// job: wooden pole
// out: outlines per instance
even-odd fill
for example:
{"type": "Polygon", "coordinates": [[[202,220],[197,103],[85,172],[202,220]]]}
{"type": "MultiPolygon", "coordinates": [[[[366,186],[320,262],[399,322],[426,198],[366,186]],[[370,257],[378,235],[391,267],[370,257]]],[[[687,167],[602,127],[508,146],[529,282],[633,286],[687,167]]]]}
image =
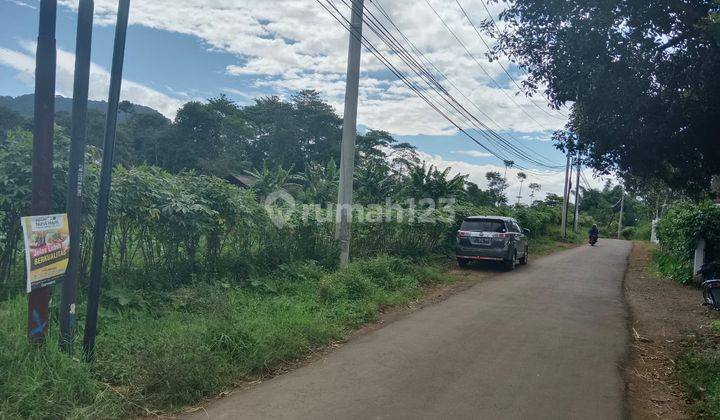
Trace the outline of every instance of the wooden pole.
{"type": "MultiPolygon", "coordinates": [[[[43,215],[51,213],[53,205],[52,183],[53,175],[53,146],[54,124],[56,50],[55,32],[56,22],[57,0],[42,0],[40,4],[39,17],[39,28],[37,41],[34,100],[34,122],[32,164],[32,190],[31,215],[43,215]]],[[[44,342],[49,323],[48,309],[51,287],[47,286],[31,291],[28,296],[28,338],[31,343],[40,344],[44,342]]]]}

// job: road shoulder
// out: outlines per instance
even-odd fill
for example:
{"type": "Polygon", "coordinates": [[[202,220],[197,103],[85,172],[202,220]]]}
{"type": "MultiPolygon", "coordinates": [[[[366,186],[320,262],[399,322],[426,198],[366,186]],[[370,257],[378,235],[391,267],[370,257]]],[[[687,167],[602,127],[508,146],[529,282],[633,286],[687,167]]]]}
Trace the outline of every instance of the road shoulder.
{"type": "Polygon", "coordinates": [[[677,370],[677,359],[685,350],[685,343],[717,317],[702,305],[701,291],[693,287],[680,285],[670,280],[659,277],[651,271],[651,245],[643,242],[635,242],[630,258],[624,281],[624,292],[630,315],[629,324],[629,355],[623,370],[627,389],[627,405],[629,417],[633,419],[659,418],[674,419],[689,418],[689,406],[677,370]]]}

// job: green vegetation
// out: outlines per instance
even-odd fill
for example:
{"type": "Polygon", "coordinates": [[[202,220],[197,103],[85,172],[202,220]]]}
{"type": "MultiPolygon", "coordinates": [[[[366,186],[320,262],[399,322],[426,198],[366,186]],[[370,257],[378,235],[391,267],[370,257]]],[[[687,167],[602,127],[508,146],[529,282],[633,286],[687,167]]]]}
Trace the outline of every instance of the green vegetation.
{"type": "Polygon", "coordinates": [[[678,360],[678,371],[688,397],[693,401],[692,407],[694,418],[715,419],[720,418],[720,343],[718,339],[716,325],[714,335],[707,334],[687,342],[691,349],[678,360]]]}
{"type": "Polygon", "coordinates": [[[698,240],[702,238],[706,239],[706,262],[720,261],[720,208],[710,202],[695,203],[684,201],[677,203],[670,208],[658,224],[657,233],[660,244],[660,250],[655,253],[655,260],[661,274],[683,283],[689,283],[693,276],[692,270],[693,254],[698,240]]]}
{"type": "Polygon", "coordinates": [[[171,410],[198,402],[201,398],[226,389],[239,379],[261,376],[279,363],[291,361],[330,341],[343,339],[352,329],[374,319],[383,307],[402,304],[422,296],[422,286],[446,280],[437,268],[422,262],[385,256],[370,259],[354,261],[346,270],[329,272],[312,263],[297,263],[281,266],[271,275],[253,278],[241,284],[199,282],[178,288],[171,293],[137,292],[121,296],[114,294],[104,300],[95,362],[89,365],[68,357],[59,351],[56,344],[57,327],[53,325],[47,346],[37,349],[29,347],[25,339],[25,298],[19,296],[0,305],[0,363],[4,368],[0,374],[0,418],[122,417],[143,414],[144,410],[171,410]]]}
{"type": "MultiPolygon", "coordinates": [[[[172,123],[153,113],[134,113],[127,103],[118,135],[119,164],[114,170],[95,362],[89,365],[59,352],[55,315],[51,316],[50,335],[44,348],[31,348],[25,338],[26,310],[19,219],[29,206],[31,136],[12,114],[0,146],[0,390],[0,418],[50,418],[123,417],[175,410],[231,387],[235,381],[266,375],[280,364],[301,357],[374,319],[382,308],[402,304],[422,296],[424,285],[452,280],[440,269],[450,255],[456,231],[465,215],[511,215],[532,231],[532,255],[542,255],[558,248],[561,204],[553,194],[530,205],[507,205],[506,182],[499,173],[489,173],[486,191],[462,177],[420,162],[413,147],[398,142],[385,132],[371,130],[359,136],[354,201],[364,206],[354,210],[351,266],[337,271],[338,250],[334,235],[334,210],[327,205],[337,198],[340,120],[313,92],[301,92],[289,102],[267,97],[248,107],[239,107],[223,98],[185,105],[172,123]],[[238,186],[224,180],[229,175],[251,176],[252,185],[238,186]],[[266,205],[280,189],[288,193],[266,205]],[[432,198],[435,208],[419,200],[432,198]]],[[[86,158],[78,321],[82,329],[90,249],[101,151],[92,130],[86,158]]],[[[65,207],[68,138],[61,117],[55,143],[55,210],[62,212],[65,207]]],[[[582,212],[580,233],[568,241],[582,241],[594,217],[582,212]]],[[[528,183],[533,195],[542,189],[538,183],[528,183]]],[[[616,194],[609,185],[601,195],[616,194]]]]}
{"type": "Polygon", "coordinates": [[[567,128],[582,149],[586,164],[603,173],[613,172],[628,181],[634,178],[646,181],[663,181],[672,188],[694,197],[706,196],[711,175],[720,173],[720,150],[717,146],[717,134],[720,130],[720,100],[715,92],[720,91],[720,18],[720,2],[713,0],[666,2],[639,0],[612,0],[600,2],[581,0],[554,1],[542,0],[507,0],[501,17],[505,23],[500,33],[489,27],[499,41],[493,48],[497,55],[508,54],[530,74],[524,85],[531,92],[547,86],[543,93],[558,107],[573,103],[567,128]]]}

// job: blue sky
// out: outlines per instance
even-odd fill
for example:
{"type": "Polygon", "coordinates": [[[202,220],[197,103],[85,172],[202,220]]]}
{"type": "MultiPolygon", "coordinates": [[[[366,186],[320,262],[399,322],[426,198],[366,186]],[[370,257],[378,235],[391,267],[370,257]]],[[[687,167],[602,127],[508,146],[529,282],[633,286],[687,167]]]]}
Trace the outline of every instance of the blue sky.
{"type": "MultiPolygon", "coordinates": [[[[254,97],[265,95],[287,96],[302,88],[318,89],[337,110],[342,111],[347,42],[347,32],[313,0],[132,0],[124,70],[123,99],[154,107],[170,118],[182,103],[225,94],[242,105],[250,103],[254,97]]],[[[530,150],[557,164],[564,164],[564,158],[548,141],[552,130],[562,127],[565,119],[553,110],[541,111],[537,106],[546,107],[542,97],[534,96],[535,105],[517,91],[498,63],[489,63],[484,55],[485,49],[476,34],[451,0],[430,0],[472,53],[470,57],[424,3],[410,0],[380,0],[401,31],[463,92],[457,98],[481,120],[525,150],[530,150]],[[415,13],[402,13],[409,6],[415,13]]],[[[360,100],[358,120],[362,127],[384,129],[417,146],[425,160],[441,167],[452,166],[454,171],[470,174],[470,179],[483,185],[485,171],[504,169],[501,162],[465,137],[398,81],[368,51],[363,51],[360,100]]],[[[0,95],[17,95],[32,92],[38,0],[0,0],[0,95]]],[[[93,99],[106,99],[113,38],[116,0],[96,0],[90,94],[93,99]]],[[[57,93],[71,97],[77,0],[59,0],[57,26],[58,65],[57,93]]],[[[531,170],[530,181],[542,184],[545,192],[561,192],[563,172],[544,169],[518,158],[516,162],[531,170]]],[[[486,17],[480,0],[463,0],[463,5],[477,24],[486,17]]],[[[374,44],[398,63],[402,63],[366,28],[366,33],[374,44]]],[[[524,74],[506,60],[504,65],[519,82],[524,74]]],[[[335,4],[347,15],[347,8],[336,0],[335,4]]]]}

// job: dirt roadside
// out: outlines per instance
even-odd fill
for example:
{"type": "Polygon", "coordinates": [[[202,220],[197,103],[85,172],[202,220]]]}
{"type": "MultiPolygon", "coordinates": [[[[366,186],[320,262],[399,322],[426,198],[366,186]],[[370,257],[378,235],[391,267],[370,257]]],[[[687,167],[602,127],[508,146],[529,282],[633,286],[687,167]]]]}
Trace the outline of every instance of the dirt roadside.
{"type": "Polygon", "coordinates": [[[629,357],[623,369],[627,388],[627,406],[630,419],[689,419],[689,406],[676,373],[676,360],[683,352],[683,341],[706,328],[712,319],[717,319],[719,315],[702,306],[702,292],[694,287],[683,286],[667,279],[659,278],[651,272],[651,246],[642,242],[635,242],[624,280],[624,291],[630,314],[629,324],[630,340],[629,357]]]}

